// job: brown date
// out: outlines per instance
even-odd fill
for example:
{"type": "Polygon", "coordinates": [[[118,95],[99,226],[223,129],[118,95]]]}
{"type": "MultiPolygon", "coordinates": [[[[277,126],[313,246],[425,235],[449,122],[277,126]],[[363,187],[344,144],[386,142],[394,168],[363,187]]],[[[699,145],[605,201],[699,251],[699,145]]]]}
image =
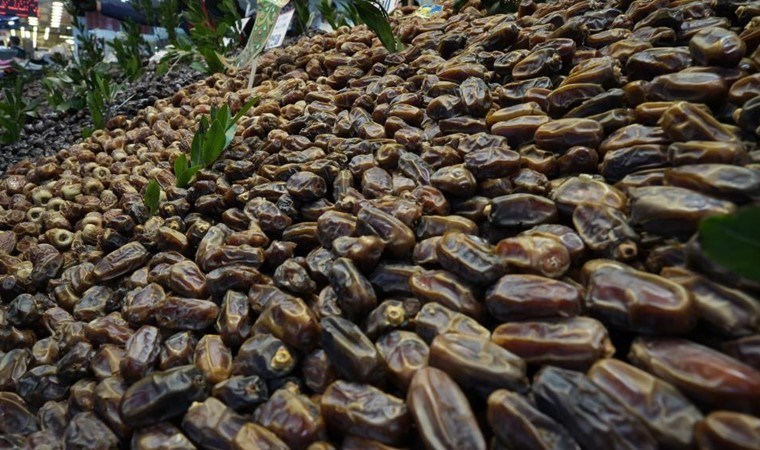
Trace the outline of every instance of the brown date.
{"type": "Polygon", "coordinates": [[[407,404],[425,445],[429,450],[438,449],[461,449],[484,450],[486,446],[483,436],[467,399],[457,385],[444,371],[429,367],[419,370],[412,380],[407,397],[407,404]]]}

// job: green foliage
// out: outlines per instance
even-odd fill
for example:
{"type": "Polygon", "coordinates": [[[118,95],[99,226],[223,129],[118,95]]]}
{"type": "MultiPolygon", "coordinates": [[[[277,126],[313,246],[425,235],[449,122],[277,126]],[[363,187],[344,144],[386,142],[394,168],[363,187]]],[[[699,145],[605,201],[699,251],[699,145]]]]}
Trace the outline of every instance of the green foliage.
{"type": "Polygon", "coordinates": [[[350,2],[343,2],[331,0],[321,0],[321,3],[317,7],[323,18],[333,29],[337,29],[342,26],[349,26],[354,23],[361,23],[356,10],[350,2]]]}
{"type": "Polygon", "coordinates": [[[234,0],[222,0],[218,7],[223,14],[215,20],[204,11],[200,2],[188,2],[184,17],[191,25],[190,40],[194,49],[203,59],[206,65],[205,69],[207,73],[211,74],[224,71],[224,65],[221,61],[220,55],[225,55],[239,44],[242,30],[237,26],[241,18],[239,14],[234,0]]]}
{"type": "Polygon", "coordinates": [[[297,35],[305,34],[311,26],[316,15],[310,9],[309,4],[310,4],[309,0],[294,0],[294,15],[296,19],[296,26],[295,31],[297,35]]]}
{"type": "Polygon", "coordinates": [[[4,100],[0,102],[0,142],[6,144],[12,143],[18,140],[21,134],[22,128],[28,118],[32,118],[36,116],[36,110],[38,103],[30,103],[25,99],[23,89],[24,80],[22,76],[17,76],[12,86],[6,87],[3,91],[4,100]]]}
{"type": "Polygon", "coordinates": [[[156,180],[151,180],[146,187],[144,198],[144,204],[148,209],[151,216],[156,215],[158,211],[159,207],[160,196],[161,190],[159,185],[156,180]]]}
{"type": "Polygon", "coordinates": [[[712,216],[705,219],[701,222],[699,236],[701,245],[708,257],[716,263],[742,276],[760,282],[760,207],[746,207],[731,215],[712,216]]]}
{"type": "Polygon", "coordinates": [[[140,13],[144,16],[148,24],[161,23],[157,21],[159,17],[158,12],[158,8],[154,7],[154,3],[153,0],[130,0],[130,4],[134,10],[140,13]]]}
{"type": "Polygon", "coordinates": [[[187,186],[198,171],[214,163],[234,139],[237,121],[253,106],[258,103],[260,98],[256,97],[243,105],[236,115],[232,116],[228,105],[224,105],[220,108],[212,108],[210,116],[202,116],[191,145],[190,162],[185,154],[180,155],[174,162],[174,171],[177,182],[177,187],[183,188],[187,186]]]}
{"type": "Polygon", "coordinates": [[[113,50],[119,64],[126,77],[131,81],[136,80],[143,73],[142,56],[142,48],[150,55],[151,49],[147,41],[143,37],[139,25],[130,20],[121,23],[124,30],[124,38],[115,39],[108,44],[113,50]]]}
{"type": "Polygon", "coordinates": [[[64,96],[64,91],[65,87],[63,82],[59,78],[53,77],[48,77],[43,79],[43,85],[45,92],[46,100],[50,108],[56,111],[60,111],[66,100],[64,96]]]}
{"type": "Polygon", "coordinates": [[[161,0],[158,4],[157,11],[158,21],[166,30],[169,43],[176,47],[179,47],[179,39],[177,33],[177,29],[180,25],[180,21],[181,17],[179,13],[179,0],[161,0]]]}
{"type": "Polygon", "coordinates": [[[168,42],[176,47],[180,44],[177,32],[177,28],[179,28],[181,18],[179,4],[180,0],[161,0],[157,2],[153,0],[130,0],[132,7],[143,15],[149,24],[158,24],[166,29],[168,42]]]}
{"type": "Polygon", "coordinates": [[[399,40],[394,34],[389,22],[389,18],[387,13],[378,0],[352,0],[354,6],[362,22],[366,24],[378,37],[386,49],[390,52],[396,52],[401,50],[403,46],[399,40]]]}
{"type": "Polygon", "coordinates": [[[105,73],[107,66],[103,63],[104,49],[94,37],[88,34],[84,23],[76,19],[78,12],[70,2],[68,8],[70,14],[75,15],[74,26],[78,31],[78,51],[75,58],[68,62],[62,61],[56,61],[64,67],[43,80],[49,105],[55,110],[62,111],[73,109],[81,109],[86,106],[88,99],[88,94],[95,88],[94,73],[105,73]]]}
{"type": "MultiPolygon", "coordinates": [[[[89,83],[90,90],[86,93],[86,103],[92,118],[94,129],[100,129],[105,128],[107,122],[110,118],[111,112],[111,108],[114,102],[116,95],[121,91],[121,87],[113,83],[111,78],[105,73],[94,71],[91,75],[91,79],[89,83]]],[[[91,134],[91,130],[87,130],[87,134],[91,134]]]]}

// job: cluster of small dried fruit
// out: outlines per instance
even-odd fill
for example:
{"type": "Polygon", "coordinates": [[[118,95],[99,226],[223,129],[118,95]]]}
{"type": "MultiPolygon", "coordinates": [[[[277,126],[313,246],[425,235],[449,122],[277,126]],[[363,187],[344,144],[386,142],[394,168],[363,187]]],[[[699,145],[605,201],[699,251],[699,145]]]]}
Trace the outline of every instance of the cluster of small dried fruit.
{"type": "Polygon", "coordinates": [[[129,118],[119,116],[91,138],[51,158],[15,165],[0,182],[0,382],[0,447],[44,449],[166,449],[375,449],[406,448],[495,449],[760,449],[760,305],[757,284],[734,277],[705,259],[693,235],[702,217],[733,211],[760,195],[757,146],[760,121],[760,3],[728,0],[562,0],[540,4],[523,0],[517,14],[485,16],[472,6],[455,15],[450,8],[430,19],[400,14],[392,20],[405,49],[390,55],[365,26],[312,37],[263,56],[254,89],[244,89],[247,73],[215,75],[129,118]],[[263,101],[241,121],[233,145],[186,189],[176,188],[171,162],[189,148],[198,117],[224,102],[236,110],[255,94],[263,101]],[[152,178],[163,187],[159,214],[151,217],[141,195],[152,178]]]}

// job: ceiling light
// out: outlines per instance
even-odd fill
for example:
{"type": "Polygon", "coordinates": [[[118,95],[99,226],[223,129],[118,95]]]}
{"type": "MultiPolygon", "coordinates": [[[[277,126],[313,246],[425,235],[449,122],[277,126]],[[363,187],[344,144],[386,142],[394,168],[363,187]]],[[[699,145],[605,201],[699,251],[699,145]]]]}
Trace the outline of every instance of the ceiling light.
{"type": "Polygon", "coordinates": [[[8,24],[9,26],[13,26],[15,25],[15,21],[9,21],[8,24]]]}
{"type": "Polygon", "coordinates": [[[29,17],[28,20],[28,24],[31,26],[38,26],[38,18],[36,17],[29,17]]]}

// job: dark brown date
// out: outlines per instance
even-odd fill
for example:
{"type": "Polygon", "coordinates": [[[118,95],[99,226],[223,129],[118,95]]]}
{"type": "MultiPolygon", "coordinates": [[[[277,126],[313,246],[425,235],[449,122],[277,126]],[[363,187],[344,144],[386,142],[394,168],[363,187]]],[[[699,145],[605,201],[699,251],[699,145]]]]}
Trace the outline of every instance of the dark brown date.
{"type": "Polygon", "coordinates": [[[616,359],[603,359],[596,363],[589,371],[588,375],[592,382],[608,395],[618,400],[626,411],[636,417],[646,426],[657,441],[668,448],[679,449],[687,449],[692,447],[694,440],[694,428],[703,418],[701,412],[675,388],[670,384],[639,369],[616,359]]]}
{"type": "Polygon", "coordinates": [[[495,329],[491,338],[493,342],[520,357],[530,364],[539,365],[554,365],[571,369],[584,370],[600,359],[611,357],[615,350],[609,338],[607,331],[601,323],[588,317],[573,317],[573,318],[538,321],[511,322],[500,325],[495,329]]]}
{"type": "Polygon", "coordinates": [[[592,382],[588,377],[581,373],[555,367],[546,367],[536,375],[533,385],[533,392],[539,409],[562,424],[583,448],[626,449],[657,449],[657,443],[644,425],[637,418],[626,411],[618,401],[610,397],[592,382]]]}
{"type": "Polygon", "coordinates": [[[523,395],[505,390],[496,390],[488,398],[487,418],[490,425],[500,442],[504,444],[509,448],[517,448],[527,450],[581,450],[578,445],[565,429],[551,418],[540,411],[523,395]]]}
{"type": "Polygon", "coordinates": [[[575,286],[561,281],[534,275],[522,275],[517,274],[502,276],[488,291],[485,298],[488,309],[491,315],[498,320],[504,322],[551,317],[570,317],[580,314],[583,303],[581,290],[575,286]]]}
{"type": "Polygon", "coordinates": [[[428,367],[419,370],[412,380],[407,397],[407,405],[417,425],[421,437],[425,445],[429,450],[438,449],[458,449],[485,450],[486,446],[483,436],[467,399],[454,381],[444,371],[434,368],[428,367]]]}
{"type": "Polygon", "coordinates": [[[322,345],[330,360],[340,374],[350,381],[377,383],[385,377],[385,363],[373,344],[362,332],[360,328],[348,320],[338,317],[327,317],[321,321],[322,329],[322,345]]]}
{"type": "Polygon", "coordinates": [[[631,347],[629,358],[633,363],[672,384],[691,398],[717,407],[739,411],[757,411],[760,404],[760,372],[726,355],[699,344],[677,338],[651,338],[637,337],[631,347]]]}
{"type": "Polygon", "coordinates": [[[322,413],[328,426],[341,432],[376,440],[388,444],[393,445],[402,442],[408,433],[410,420],[408,408],[403,400],[388,394],[372,386],[338,380],[330,385],[321,397],[320,404],[322,413]]]}
{"type": "Polygon", "coordinates": [[[636,270],[625,264],[609,260],[592,260],[583,265],[583,275],[586,282],[586,305],[590,313],[613,327],[645,333],[662,333],[675,334],[689,332],[695,325],[695,306],[691,296],[683,287],[663,277],[636,270]],[[630,290],[632,286],[636,286],[635,291],[630,290]]]}
{"type": "Polygon", "coordinates": [[[485,338],[464,335],[450,334],[441,334],[434,339],[430,347],[429,358],[429,365],[443,370],[463,387],[486,397],[496,389],[504,388],[519,392],[527,391],[526,364],[522,359],[485,338]]]}
{"type": "Polygon", "coordinates": [[[181,366],[162,372],[156,372],[142,379],[130,386],[125,393],[120,408],[122,418],[127,425],[134,426],[144,426],[182,415],[193,401],[203,399],[207,387],[206,382],[201,371],[193,366],[181,366]]]}

